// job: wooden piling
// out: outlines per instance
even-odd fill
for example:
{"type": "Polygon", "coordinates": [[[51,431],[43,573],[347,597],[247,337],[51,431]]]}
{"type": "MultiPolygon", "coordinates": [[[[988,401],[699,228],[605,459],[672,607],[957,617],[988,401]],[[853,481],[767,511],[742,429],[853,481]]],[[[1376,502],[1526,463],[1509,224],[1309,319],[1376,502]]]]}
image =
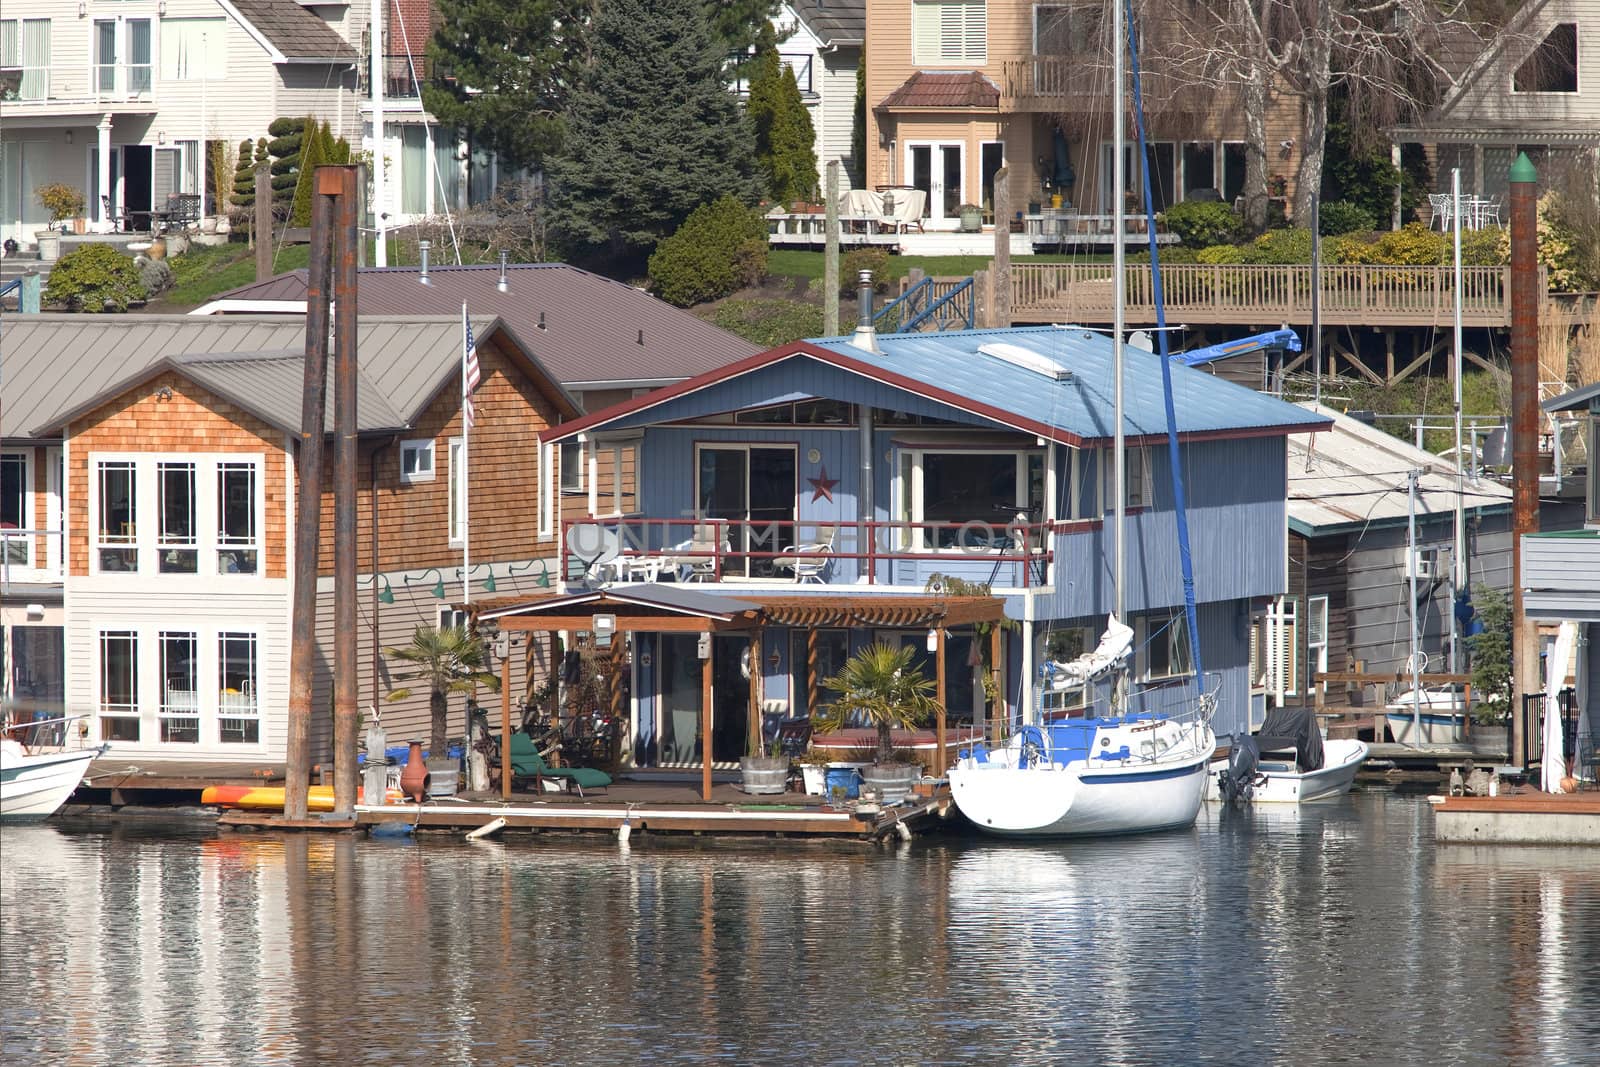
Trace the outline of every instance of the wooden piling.
{"type": "Polygon", "coordinates": [[[336,236],[333,274],[335,411],[334,462],[334,647],[334,720],[333,724],[334,814],[341,819],[353,815],[357,791],[356,747],[359,698],[356,573],[358,569],[357,528],[357,465],[358,315],[356,249],[359,237],[356,207],[356,169],[348,165],[318,167],[314,175],[318,198],[330,199],[336,236]]]}
{"type": "Polygon", "coordinates": [[[272,276],[274,259],[273,254],[273,236],[271,206],[271,188],[270,163],[262,162],[255,167],[255,190],[253,239],[255,243],[256,281],[263,281],[272,276]]]}
{"type": "Polygon", "coordinates": [[[1541,280],[1537,262],[1537,174],[1526,154],[1520,154],[1510,171],[1509,223],[1510,233],[1513,519],[1512,576],[1514,690],[1511,745],[1513,755],[1524,751],[1524,740],[1531,728],[1522,697],[1540,690],[1538,673],[1539,655],[1537,627],[1525,614],[1522,590],[1522,536],[1539,530],[1538,379],[1538,314],[1541,280]]]}

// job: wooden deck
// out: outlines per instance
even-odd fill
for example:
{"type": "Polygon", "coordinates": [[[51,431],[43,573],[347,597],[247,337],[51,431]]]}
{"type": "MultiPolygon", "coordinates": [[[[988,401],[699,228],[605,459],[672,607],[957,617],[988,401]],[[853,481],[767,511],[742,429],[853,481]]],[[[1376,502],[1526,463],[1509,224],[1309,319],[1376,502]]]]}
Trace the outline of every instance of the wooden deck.
{"type": "Polygon", "coordinates": [[[109,791],[109,803],[114,807],[137,803],[152,793],[191,792],[196,794],[213,785],[283,785],[285,768],[281,763],[216,761],[207,762],[131,760],[120,756],[108,756],[93,760],[76,796],[109,791]]]}
{"type": "Polygon", "coordinates": [[[1495,796],[1459,796],[1430,798],[1434,805],[1437,841],[1451,843],[1462,843],[1600,846],[1600,790],[1591,789],[1569,794],[1550,794],[1527,788],[1495,796]]]}
{"type": "MultiPolygon", "coordinates": [[[[1161,267],[1167,323],[1307,326],[1312,316],[1311,266],[1170,264],[1161,267]]],[[[1431,326],[1445,328],[1452,326],[1454,272],[1450,268],[1427,266],[1324,265],[1321,272],[1321,323],[1325,326],[1431,326]]],[[[1012,263],[1012,318],[1014,323],[1076,322],[1101,323],[1113,321],[1113,279],[1109,263],[1012,263]]],[[[1463,324],[1469,327],[1508,327],[1510,319],[1510,270],[1502,267],[1463,268],[1463,324]]],[[[1137,326],[1156,322],[1151,267],[1135,264],[1127,266],[1126,321],[1137,326]]]]}

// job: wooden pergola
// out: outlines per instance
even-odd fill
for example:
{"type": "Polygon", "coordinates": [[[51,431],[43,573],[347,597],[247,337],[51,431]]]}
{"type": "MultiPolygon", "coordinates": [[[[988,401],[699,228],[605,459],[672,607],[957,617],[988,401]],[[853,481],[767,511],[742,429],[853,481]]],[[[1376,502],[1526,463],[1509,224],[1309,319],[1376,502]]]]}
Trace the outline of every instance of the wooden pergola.
{"type": "MultiPolygon", "coordinates": [[[[749,634],[751,664],[762,664],[764,633],[769,625],[806,630],[807,707],[818,706],[817,632],[818,628],[857,628],[927,629],[935,634],[936,688],[936,774],[943,773],[947,740],[945,646],[949,627],[989,624],[991,669],[1001,669],[1000,623],[1004,620],[1003,600],[992,596],[869,595],[820,592],[816,595],[758,596],[718,595],[673,584],[652,583],[531,597],[513,597],[472,604],[478,623],[493,623],[505,631],[549,634],[554,667],[554,649],[559,631],[597,632],[596,617],[604,617],[612,634],[647,633],[749,634]]],[[[701,658],[702,697],[701,738],[703,799],[710,800],[712,783],[713,665],[708,648],[701,658]]],[[[510,799],[511,702],[509,656],[502,659],[501,793],[510,799]]],[[[748,707],[750,736],[759,736],[762,729],[763,672],[752,669],[748,707]]]]}

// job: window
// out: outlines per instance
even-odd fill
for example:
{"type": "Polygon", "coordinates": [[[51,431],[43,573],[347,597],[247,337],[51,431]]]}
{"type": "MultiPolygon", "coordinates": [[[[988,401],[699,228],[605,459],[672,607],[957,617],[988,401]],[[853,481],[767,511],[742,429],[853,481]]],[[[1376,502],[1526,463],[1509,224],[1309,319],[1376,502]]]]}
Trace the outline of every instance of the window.
{"type": "Polygon", "coordinates": [[[32,538],[14,535],[9,532],[31,529],[28,517],[28,463],[25,453],[16,452],[0,454],[0,529],[3,533],[3,562],[16,566],[28,566],[31,556],[32,538]]]}
{"type": "Polygon", "coordinates": [[[434,452],[434,442],[429,440],[402,441],[400,448],[400,480],[403,485],[433,480],[435,475],[434,452]]]}
{"type": "Polygon", "coordinates": [[[257,574],[260,545],[257,539],[257,468],[254,463],[218,463],[218,527],[217,540],[219,573],[257,574]]]}
{"type": "Polygon", "coordinates": [[[218,634],[218,714],[219,740],[225,744],[255,744],[260,742],[260,727],[258,693],[259,663],[257,637],[254,633],[222,632],[218,634]]]}
{"type": "MultiPolygon", "coordinates": [[[[1051,630],[1044,644],[1044,659],[1050,663],[1069,663],[1096,647],[1097,639],[1092,628],[1083,626],[1069,626],[1051,630]]],[[[1047,679],[1041,697],[1041,705],[1047,719],[1065,717],[1086,707],[1089,702],[1090,686],[1080,685],[1058,689],[1047,679]]]]}
{"type": "Polygon", "coordinates": [[[913,61],[918,65],[943,63],[980,64],[986,63],[986,3],[982,0],[915,0],[913,7],[913,61]]]}
{"type": "MultiPolygon", "coordinates": [[[[1150,506],[1150,449],[1141,447],[1125,449],[1126,489],[1124,504],[1125,508],[1138,508],[1150,506]]],[[[1115,461],[1112,449],[1102,449],[1099,456],[1102,477],[1101,482],[1102,513],[1114,507],[1114,491],[1115,461]]]]}
{"type": "Polygon", "coordinates": [[[163,80],[219,80],[227,76],[226,20],[221,18],[178,18],[168,17],[161,20],[161,40],[160,73],[163,80]]]}
{"type": "Polygon", "coordinates": [[[151,19],[97,19],[94,24],[95,89],[99,95],[119,98],[130,97],[149,97],[152,85],[152,42],[151,19]]]}
{"type": "Polygon", "coordinates": [[[467,520],[466,481],[464,466],[465,444],[463,438],[450,438],[448,445],[448,469],[449,491],[448,538],[451,544],[462,544],[465,534],[465,525],[467,520]]]}
{"type": "Polygon", "coordinates": [[[539,497],[538,536],[543,540],[549,540],[553,535],[555,504],[555,496],[551,482],[555,446],[541,443],[539,447],[539,476],[538,487],[539,497]]]}
{"type": "Polygon", "coordinates": [[[136,742],[140,739],[140,727],[138,701],[138,636],[132,631],[101,631],[100,636],[100,695],[99,706],[100,740],[136,742]]]}
{"type": "Polygon", "coordinates": [[[1084,56],[1096,54],[1102,46],[1102,8],[1098,5],[1041,5],[1034,6],[1034,53],[1040,56],[1084,56]]]}
{"type": "MultiPolygon", "coordinates": [[[[1591,458],[1586,466],[1588,479],[1586,523],[1590,525],[1600,525],[1600,461],[1591,458]]],[[[1592,413],[1588,420],[1587,456],[1592,457],[1600,457],[1600,413],[1592,413]]]]}
{"type": "Polygon", "coordinates": [[[1223,151],[1222,184],[1221,190],[1223,202],[1231,205],[1241,196],[1245,182],[1247,165],[1245,145],[1241,142],[1224,142],[1222,147],[1223,151]]]}
{"type": "Polygon", "coordinates": [[[560,490],[564,493],[578,493],[584,491],[584,451],[582,443],[574,439],[561,441],[559,448],[560,490]]]}
{"type": "Polygon", "coordinates": [[[1140,642],[1146,665],[1144,680],[1151,681],[1185,677],[1192,673],[1187,618],[1182,610],[1163,615],[1150,616],[1140,620],[1140,642]]]}
{"type": "Polygon", "coordinates": [[[631,442],[623,444],[596,445],[597,471],[596,475],[597,507],[604,509],[609,504],[609,514],[621,515],[634,513],[636,505],[636,479],[637,445],[631,442]]]}
{"type": "Polygon", "coordinates": [[[136,469],[132,461],[100,462],[97,469],[99,510],[97,545],[99,570],[103,572],[125,572],[137,570],[138,559],[136,513],[136,469]]]}
{"type": "Polygon", "coordinates": [[[159,707],[160,741],[167,743],[197,743],[199,739],[199,698],[197,665],[197,635],[192,632],[176,632],[162,631],[159,636],[161,690],[159,707]]]}
{"type": "Polygon", "coordinates": [[[157,480],[159,496],[158,569],[163,573],[195,574],[198,570],[198,546],[195,507],[195,463],[157,463],[157,480]]]}
{"type": "Polygon", "coordinates": [[[848,658],[849,634],[848,630],[822,628],[814,631],[794,630],[790,632],[789,658],[792,696],[789,713],[791,717],[805,717],[815,712],[809,705],[808,644],[811,632],[815,634],[815,678],[819,705],[834,699],[834,694],[822,686],[823,682],[835,676],[848,658]]]}
{"type": "Polygon", "coordinates": [[[51,20],[47,19],[0,20],[0,67],[20,68],[22,73],[21,81],[16,91],[16,100],[42,100],[48,98],[50,90],[51,20]]]}
{"type": "Polygon", "coordinates": [[[742,425],[823,425],[848,426],[853,424],[853,405],[844,402],[824,399],[816,399],[743,410],[734,413],[733,422],[742,425]]]}
{"type": "Polygon", "coordinates": [[[911,524],[900,536],[901,547],[926,546],[954,550],[1009,548],[1011,543],[1010,525],[1023,513],[1032,520],[1043,514],[1043,453],[991,450],[938,451],[915,449],[900,452],[894,496],[897,520],[911,524]]]}
{"type": "Polygon", "coordinates": [[[1308,669],[1318,674],[1325,673],[1328,669],[1328,614],[1329,598],[1325,594],[1308,598],[1307,630],[1308,669]]]}
{"type": "Polygon", "coordinates": [[[1266,652],[1266,682],[1268,690],[1280,698],[1298,694],[1298,635],[1297,602],[1292,598],[1279,598],[1267,615],[1266,652]]]}
{"type": "Polygon", "coordinates": [[[443,630],[449,628],[464,630],[468,629],[470,618],[467,611],[444,606],[440,606],[437,610],[436,628],[443,630]]]}
{"type": "Polygon", "coordinates": [[[1535,93],[1565,93],[1574,94],[1578,92],[1578,52],[1576,23],[1561,23],[1554,26],[1546,37],[1518,67],[1513,75],[1513,91],[1535,93]]]}

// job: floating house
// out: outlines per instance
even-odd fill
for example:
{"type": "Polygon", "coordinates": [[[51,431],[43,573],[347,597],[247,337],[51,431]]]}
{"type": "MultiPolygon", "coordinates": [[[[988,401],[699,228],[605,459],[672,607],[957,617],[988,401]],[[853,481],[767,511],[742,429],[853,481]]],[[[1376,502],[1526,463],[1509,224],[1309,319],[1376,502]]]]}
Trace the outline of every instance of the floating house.
{"type": "MultiPolygon", "coordinates": [[[[626,759],[638,767],[682,767],[732,763],[778,719],[808,716],[819,703],[818,687],[851,653],[876,640],[912,645],[927,677],[937,679],[952,734],[1042,714],[1036,685],[1042,663],[1092,647],[1113,608],[1112,343],[1080,328],[1041,327],[824,339],[785,345],[542,432],[545,457],[576,439],[592,467],[623,472],[612,495],[590,490],[587,516],[560,520],[562,592],[481,603],[479,621],[604,641],[622,682],[616,699],[630,723],[626,759]]],[[[1250,678],[1253,619],[1286,588],[1286,437],[1328,427],[1330,419],[1189,368],[1173,366],[1180,448],[1187,489],[1206,688],[1218,692],[1217,731],[1245,731],[1265,714],[1250,678]]],[[[1167,448],[1160,357],[1129,349],[1125,379],[1128,453],[1125,615],[1137,633],[1132,700],[1138,708],[1171,708],[1193,692],[1167,448]]],[[[1046,714],[1082,714],[1085,693],[1052,693],[1046,714]]],[[[546,483],[537,502],[541,523],[555,520],[557,497],[546,483]]]]}

